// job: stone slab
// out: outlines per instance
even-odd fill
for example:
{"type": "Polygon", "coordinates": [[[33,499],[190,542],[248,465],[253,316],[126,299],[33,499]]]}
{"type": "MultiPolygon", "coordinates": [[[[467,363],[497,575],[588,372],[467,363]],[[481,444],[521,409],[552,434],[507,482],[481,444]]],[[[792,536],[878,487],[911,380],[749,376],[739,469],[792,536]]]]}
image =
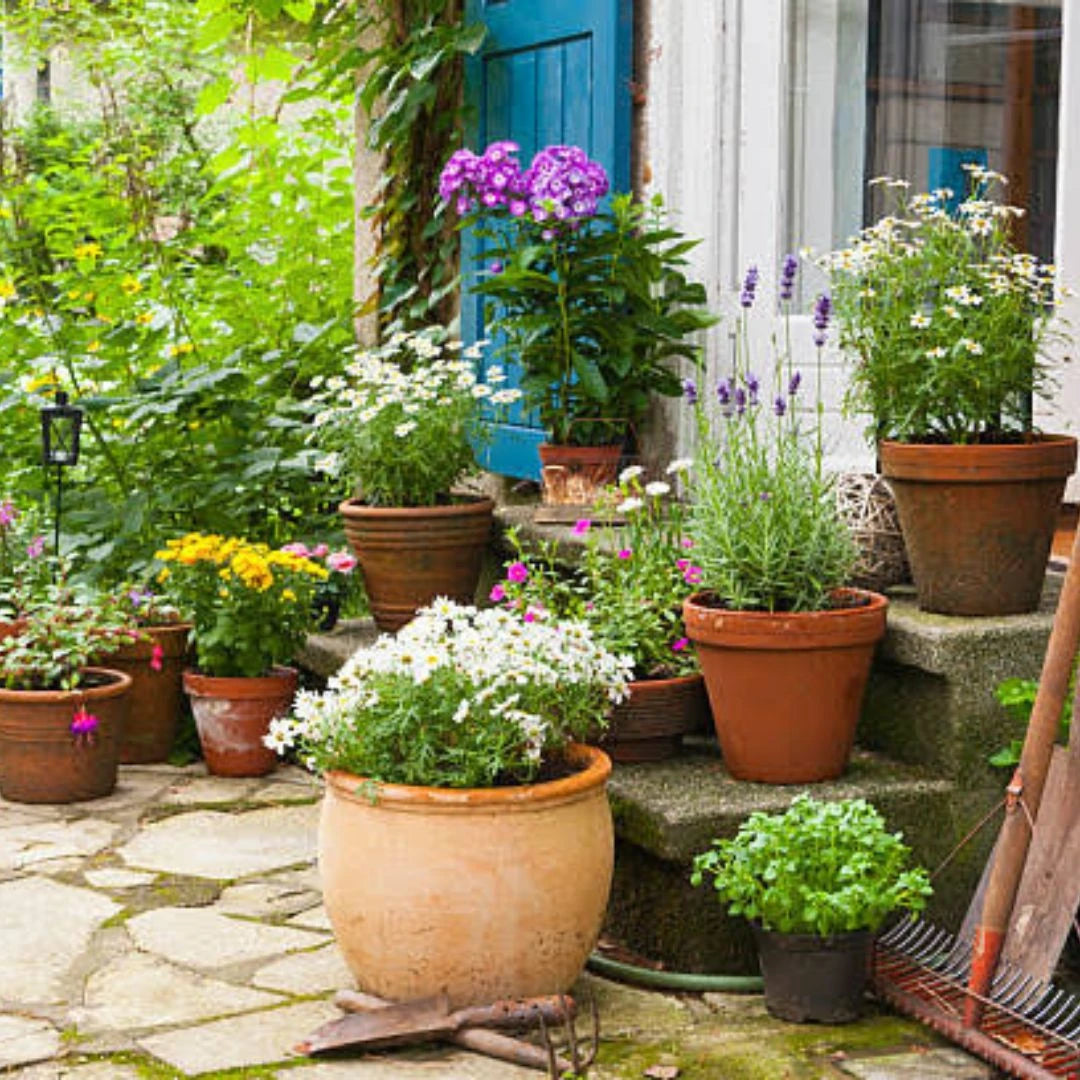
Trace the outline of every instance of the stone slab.
{"type": "Polygon", "coordinates": [[[330,632],[309,635],[304,645],[297,653],[296,660],[302,667],[324,678],[328,678],[337,672],[345,660],[359,648],[371,644],[378,636],[378,631],[372,619],[343,620],[330,632]]]}
{"type": "Polygon", "coordinates": [[[116,902],[91,890],[61,883],[40,877],[28,877],[0,884],[0,1001],[27,1003],[61,1001],[64,995],[63,980],[71,966],[87,947],[95,930],[121,908],[116,902]]]}
{"type": "Polygon", "coordinates": [[[181,875],[227,880],[286,867],[314,859],[316,848],[317,806],[267,807],[234,815],[210,810],[179,814],[149,825],[117,852],[129,866],[181,875]]]}
{"type": "Polygon", "coordinates": [[[321,900],[320,894],[302,885],[283,882],[246,882],[225,888],[213,909],[226,914],[236,914],[257,918],[292,916],[310,909],[321,900]]]}
{"type": "Polygon", "coordinates": [[[59,1048],[60,1036],[53,1026],[45,1021],[15,1016],[0,1015],[0,1068],[8,1068],[44,1060],[53,1056],[59,1048]]]}
{"type": "Polygon", "coordinates": [[[86,1063],[64,1062],[53,1062],[29,1067],[11,1074],[4,1080],[141,1080],[145,1075],[133,1066],[113,1061],[95,1061],[86,1063]]]}
{"type": "Polygon", "coordinates": [[[77,822],[41,821],[29,824],[24,823],[0,828],[0,870],[18,870],[53,860],[93,855],[108,846],[119,827],[104,820],[89,819],[77,822]]]}
{"type": "Polygon", "coordinates": [[[318,905],[297,914],[286,920],[289,925],[305,928],[333,931],[326,909],[322,904],[318,905]]]}
{"type": "Polygon", "coordinates": [[[170,805],[203,805],[224,804],[238,802],[248,799],[257,788],[256,780],[218,777],[194,777],[170,785],[161,798],[162,803],[170,805]]]}
{"type": "Polygon", "coordinates": [[[136,1041],[141,1048],[189,1076],[206,1072],[258,1066],[293,1059],[292,1047],[321,1025],[341,1015],[330,1002],[306,1002],[300,1004],[258,1012],[142,1038],[136,1041]]]}
{"type": "Polygon", "coordinates": [[[147,884],[154,880],[155,875],[151,873],[126,869],[117,867],[108,867],[99,869],[85,871],[84,876],[87,882],[93,887],[103,889],[123,889],[132,888],[147,884]]]}
{"type": "Polygon", "coordinates": [[[295,953],[273,962],[259,969],[251,980],[254,986],[296,995],[318,995],[345,988],[355,988],[355,981],[335,943],[312,951],[295,953]]]}
{"type": "Polygon", "coordinates": [[[277,996],[181,970],[165,962],[142,953],[132,953],[121,957],[95,972],[86,983],[83,1005],[70,1010],[67,1020],[76,1025],[80,1034],[107,1031],[126,1031],[195,1022],[267,1007],[281,1002],[277,996]]]}
{"type": "Polygon", "coordinates": [[[862,1080],[993,1080],[998,1075],[992,1067],[957,1049],[949,1048],[937,1048],[918,1053],[907,1053],[883,1055],[870,1058],[851,1058],[836,1062],[842,1073],[862,1080]]]}
{"type": "Polygon", "coordinates": [[[204,908],[170,908],[153,909],[127,921],[127,928],[138,947],[180,965],[206,970],[271,958],[288,952],[323,945],[327,939],[324,935],[292,928],[272,926],[226,916],[204,908]]]}

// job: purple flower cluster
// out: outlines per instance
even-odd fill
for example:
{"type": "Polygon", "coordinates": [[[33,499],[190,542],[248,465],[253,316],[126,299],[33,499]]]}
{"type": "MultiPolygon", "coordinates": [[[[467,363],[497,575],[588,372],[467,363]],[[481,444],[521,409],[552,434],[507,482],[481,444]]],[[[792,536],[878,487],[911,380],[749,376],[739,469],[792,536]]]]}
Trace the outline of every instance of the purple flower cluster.
{"type": "Polygon", "coordinates": [[[698,391],[697,386],[694,380],[690,378],[685,378],[682,385],[684,397],[689,405],[696,405],[698,398],[698,391]]]}
{"type": "Polygon", "coordinates": [[[523,172],[517,159],[518,145],[507,140],[491,143],[480,157],[467,149],[457,150],[447,162],[440,176],[439,191],[444,202],[452,203],[460,216],[479,209],[485,211],[504,209],[513,217],[520,218],[529,213],[536,222],[574,222],[595,214],[599,201],[609,190],[608,176],[602,166],[591,160],[580,147],[555,145],[546,147],[535,156],[528,170],[523,172]]]}
{"type": "Polygon", "coordinates": [[[831,298],[826,292],[818,296],[814,309],[813,317],[815,332],[813,338],[815,346],[820,347],[824,346],[827,338],[827,331],[831,314],[831,298]]]}
{"type": "Polygon", "coordinates": [[[792,254],[787,254],[782,265],[779,287],[779,297],[781,301],[791,301],[794,294],[794,285],[799,263],[797,257],[792,254]]]}
{"type": "Polygon", "coordinates": [[[749,309],[753,305],[759,278],[759,272],[756,265],[751,265],[746,272],[740,297],[740,303],[743,308],[749,309]]]}

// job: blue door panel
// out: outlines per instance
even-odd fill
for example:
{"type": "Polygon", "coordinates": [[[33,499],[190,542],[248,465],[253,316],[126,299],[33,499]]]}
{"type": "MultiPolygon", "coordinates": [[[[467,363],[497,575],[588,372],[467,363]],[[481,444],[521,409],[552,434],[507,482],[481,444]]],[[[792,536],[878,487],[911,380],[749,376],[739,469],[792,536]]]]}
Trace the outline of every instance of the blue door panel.
{"type": "MultiPolygon", "coordinates": [[[[607,169],[614,190],[628,190],[630,155],[630,99],[632,0],[467,0],[466,15],[472,21],[483,21],[489,31],[483,52],[466,64],[466,94],[471,113],[466,145],[478,153],[493,140],[509,138],[520,145],[520,159],[526,167],[536,151],[548,144],[577,144],[607,169]]],[[[535,418],[516,405],[505,423],[491,424],[491,440],[481,451],[482,463],[491,470],[511,476],[538,479],[541,472],[537,448],[545,437],[535,418]]],[[[482,241],[466,231],[462,248],[462,336],[471,343],[486,338],[482,300],[469,292],[478,275],[486,272],[482,241]]]]}

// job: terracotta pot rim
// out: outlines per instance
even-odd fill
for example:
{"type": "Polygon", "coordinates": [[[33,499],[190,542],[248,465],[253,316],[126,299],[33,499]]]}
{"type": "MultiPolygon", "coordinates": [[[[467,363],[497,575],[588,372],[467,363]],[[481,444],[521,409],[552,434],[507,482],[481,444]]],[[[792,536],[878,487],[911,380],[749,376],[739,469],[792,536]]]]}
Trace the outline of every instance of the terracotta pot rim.
{"type": "Polygon", "coordinates": [[[196,696],[253,697],[265,696],[267,692],[278,693],[282,684],[294,681],[298,678],[298,669],[285,665],[274,665],[269,673],[258,676],[212,676],[203,674],[194,669],[184,669],[183,674],[183,683],[185,691],[196,696]]]}
{"type": "Polygon", "coordinates": [[[101,700],[119,696],[131,688],[132,678],[124,672],[106,667],[88,666],[81,670],[86,674],[107,675],[111,681],[104,685],[77,688],[73,690],[14,690],[0,687],[0,702],[15,704],[24,704],[32,702],[47,703],[58,703],[101,700]]]}
{"type": "Polygon", "coordinates": [[[593,746],[571,742],[566,751],[571,762],[583,764],[584,768],[568,777],[539,783],[493,788],[444,788],[370,782],[360,776],[339,770],[326,771],[325,778],[327,788],[340,798],[366,805],[377,804],[380,808],[402,812],[431,813],[450,813],[525,812],[544,809],[556,804],[575,801],[604,785],[612,772],[611,760],[605,752],[593,746]]]}
{"type": "Polygon", "coordinates": [[[448,517],[464,515],[482,515],[494,512],[495,502],[487,496],[470,496],[461,497],[463,501],[432,506],[410,507],[392,507],[370,506],[357,497],[346,499],[338,505],[339,512],[346,517],[390,518],[423,516],[428,517],[448,517]]]}
{"type": "Polygon", "coordinates": [[[878,445],[882,473],[887,480],[906,480],[979,483],[1067,477],[1075,470],[1077,456],[1077,439],[1071,435],[1039,434],[1030,442],[1003,444],[929,444],[882,440],[878,445]]]}

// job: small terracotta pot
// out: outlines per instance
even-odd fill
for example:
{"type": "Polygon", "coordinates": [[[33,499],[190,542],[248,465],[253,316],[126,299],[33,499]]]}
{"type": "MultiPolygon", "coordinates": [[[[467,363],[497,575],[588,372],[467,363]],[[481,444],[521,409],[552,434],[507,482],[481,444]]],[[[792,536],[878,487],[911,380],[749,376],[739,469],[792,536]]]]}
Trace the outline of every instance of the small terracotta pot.
{"type": "Polygon", "coordinates": [[[380,784],[341,772],[328,772],[319,833],[319,865],[327,912],[346,961],[362,990],[393,1000],[407,1000],[446,991],[453,1007],[566,991],[581,972],[599,934],[607,904],[613,868],[613,826],[604,787],[612,766],[602,750],[572,745],[569,756],[582,770],[565,779],[516,787],[464,790],[380,784]]]}
{"type": "Polygon", "coordinates": [[[699,672],[675,678],[633,681],[629,685],[629,697],[614,708],[600,743],[614,762],[624,764],[663,760],[679,753],[684,735],[707,730],[711,727],[711,716],[703,677],[699,672]]]}
{"type": "Polygon", "coordinates": [[[191,623],[174,623],[142,629],[141,633],[149,637],[121,648],[101,661],[104,666],[126,672],[132,679],[130,716],[120,745],[120,763],[135,764],[164,762],[172,749],[179,721],[182,702],[182,674],[188,651],[188,642],[191,623]],[[161,649],[160,666],[156,671],[151,665],[155,647],[161,649]]]}
{"type": "Polygon", "coordinates": [[[1054,532],[1066,482],[1076,466],[1077,442],[1072,436],[1043,435],[1025,443],[1009,445],[927,445],[884,441],[878,446],[882,471],[894,494],[920,606],[925,611],[958,615],[999,615],[1029,612],[1038,608],[1054,532]]]}
{"type": "Polygon", "coordinates": [[[353,498],[340,504],[345,534],[360,563],[372,616],[381,631],[395,631],[412,619],[417,610],[441,595],[465,603],[474,602],[484,554],[491,536],[494,506],[491,499],[483,498],[444,505],[413,508],[371,507],[353,498]]]}
{"type": "Polygon", "coordinates": [[[86,668],[83,677],[96,684],[69,691],[27,691],[0,689],[0,796],[11,801],[29,803],[67,803],[103,797],[113,791],[117,778],[118,750],[129,707],[130,678],[122,672],[98,668],[86,668]],[[77,736],[70,731],[73,718],[80,705],[99,719],[98,727],[91,733],[77,736]]]}
{"type": "Polygon", "coordinates": [[[274,667],[269,675],[258,677],[212,677],[189,670],[183,672],[183,685],[190,698],[205,761],[210,773],[221,776],[248,777],[265,775],[275,768],[278,756],[262,742],[272,719],[286,713],[291,706],[298,684],[298,671],[288,667],[274,667]]]}
{"type": "Polygon", "coordinates": [[[598,500],[604,489],[616,481],[619,461],[623,452],[622,444],[583,447],[541,443],[538,448],[542,469],[542,500],[545,505],[576,505],[592,507],[598,500]]]}
{"type": "Polygon", "coordinates": [[[876,642],[885,632],[888,601],[880,594],[846,588],[837,592],[836,602],[854,604],[815,612],[785,613],[735,611],[707,604],[705,593],[687,599],[683,612],[687,634],[696,644],[726,769],[736,779],[778,784],[808,783],[836,778],[843,773],[849,757],[876,642]]]}

